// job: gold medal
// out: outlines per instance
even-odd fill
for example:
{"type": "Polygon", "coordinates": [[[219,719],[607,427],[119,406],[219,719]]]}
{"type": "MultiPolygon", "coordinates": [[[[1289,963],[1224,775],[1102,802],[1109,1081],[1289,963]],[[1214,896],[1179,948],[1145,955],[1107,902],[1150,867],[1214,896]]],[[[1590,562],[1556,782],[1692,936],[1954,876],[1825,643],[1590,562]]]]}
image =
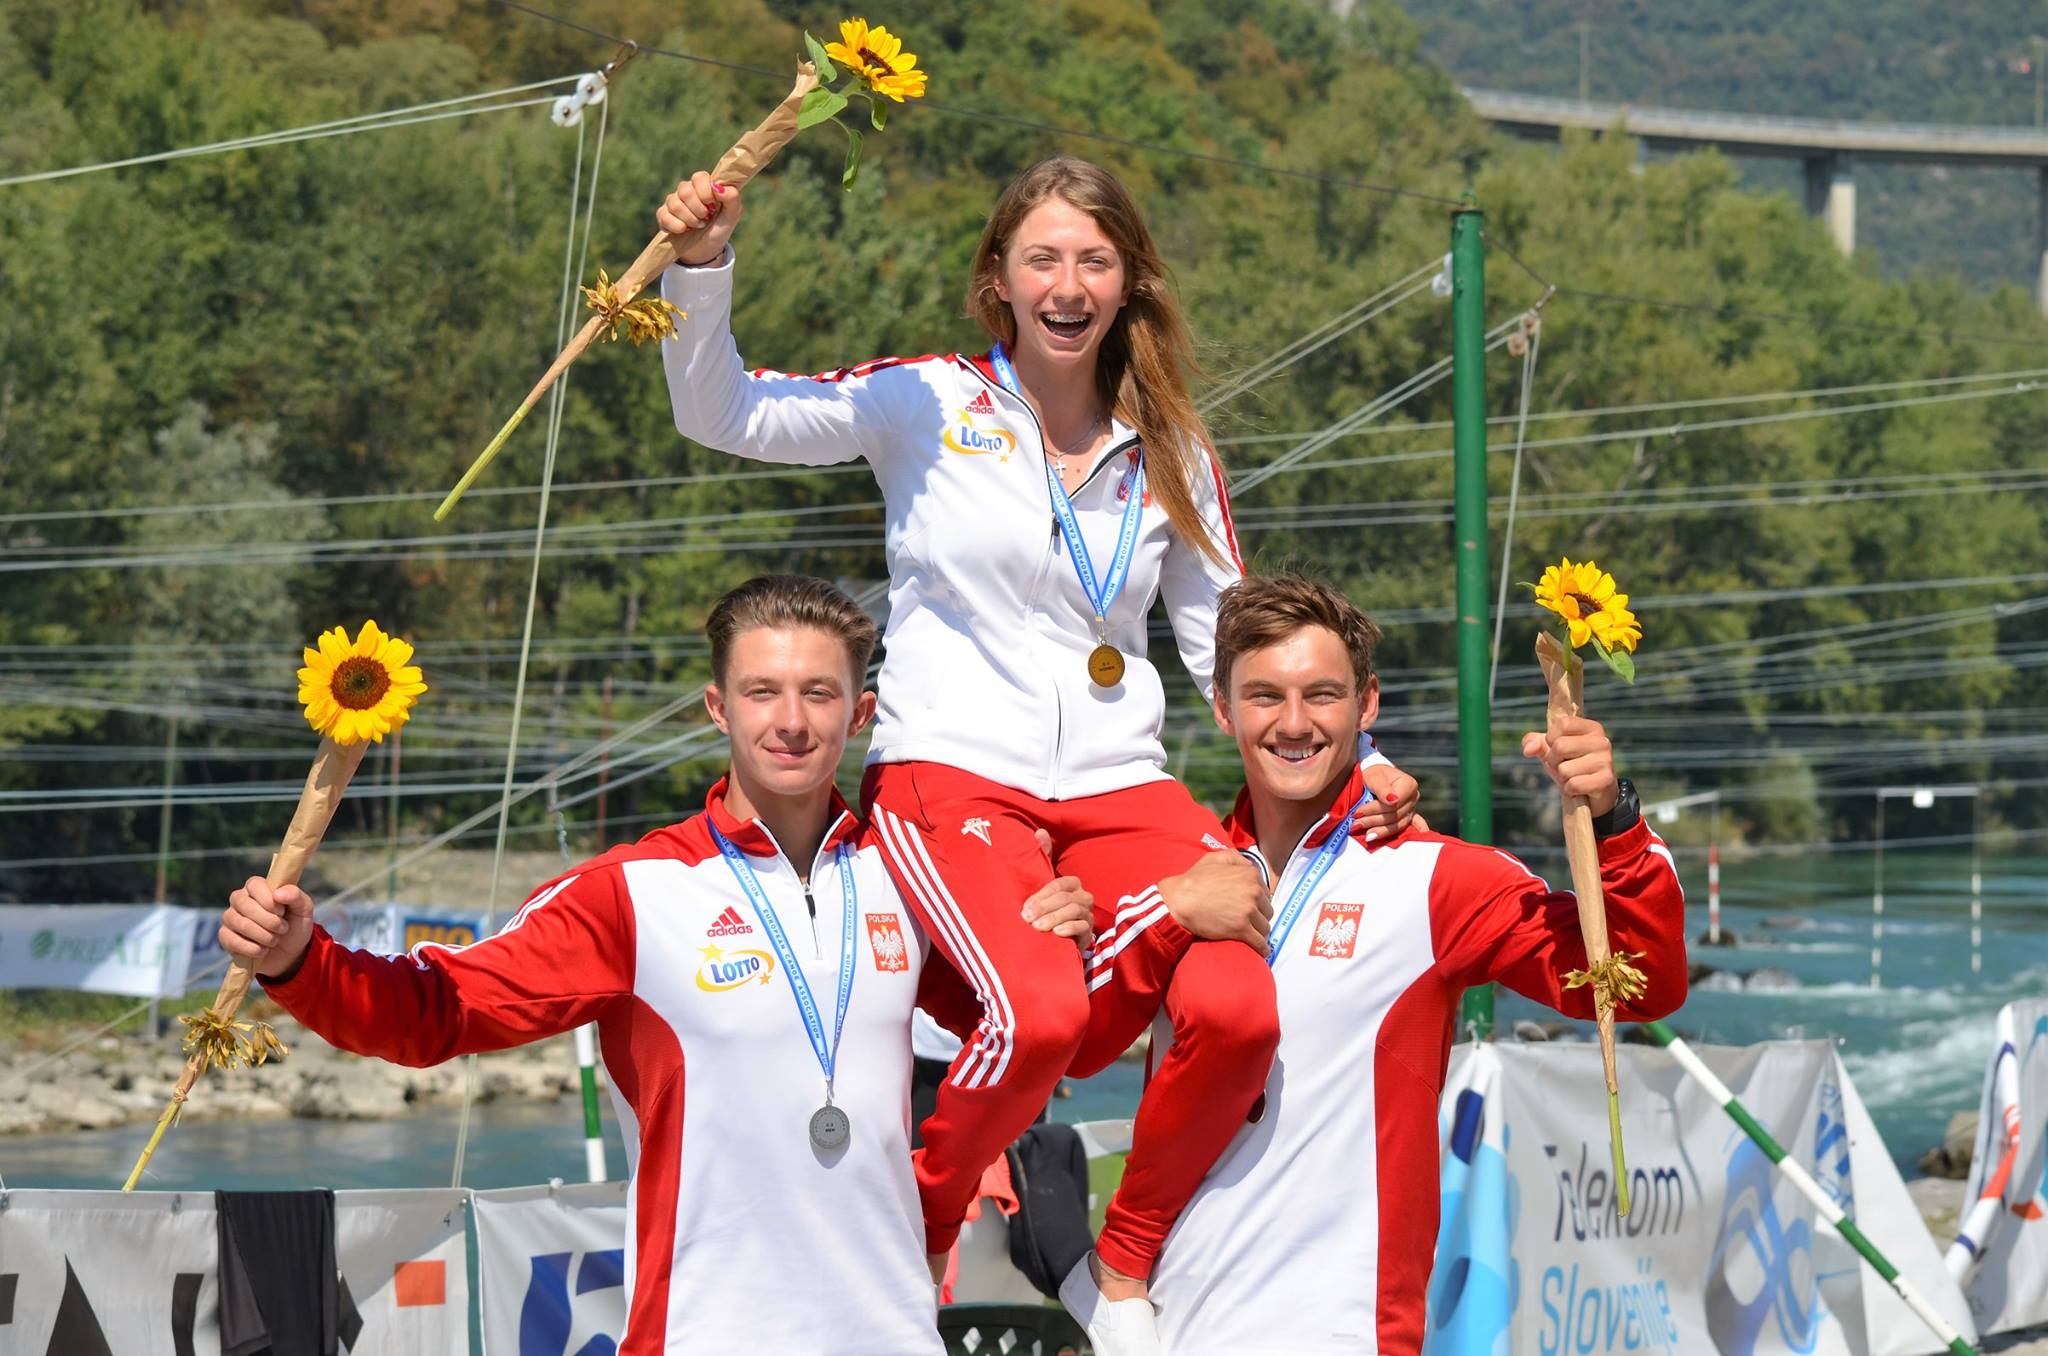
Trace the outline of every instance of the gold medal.
{"type": "Polygon", "coordinates": [[[1125,660],[1117,649],[1105,642],[1094,647],[1088,658],[1088,671],[1091,679],[1098,687],[1113,688],[1121,683],[1125,670],[1125,660]]]}

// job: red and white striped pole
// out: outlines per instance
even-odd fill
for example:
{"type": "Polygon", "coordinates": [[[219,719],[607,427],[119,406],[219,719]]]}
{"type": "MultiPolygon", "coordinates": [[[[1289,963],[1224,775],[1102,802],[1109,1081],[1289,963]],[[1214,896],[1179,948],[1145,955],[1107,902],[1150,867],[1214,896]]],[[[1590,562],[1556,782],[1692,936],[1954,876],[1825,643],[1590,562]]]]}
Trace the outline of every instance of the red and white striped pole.
{"type": "Polygon", "coordinates": [[[1719,945],[1721,941],[1721,930],[1720,865],[1717,841],[1710,841],[1708,848],[1708,878],[1709,944],[1719,945]]]}

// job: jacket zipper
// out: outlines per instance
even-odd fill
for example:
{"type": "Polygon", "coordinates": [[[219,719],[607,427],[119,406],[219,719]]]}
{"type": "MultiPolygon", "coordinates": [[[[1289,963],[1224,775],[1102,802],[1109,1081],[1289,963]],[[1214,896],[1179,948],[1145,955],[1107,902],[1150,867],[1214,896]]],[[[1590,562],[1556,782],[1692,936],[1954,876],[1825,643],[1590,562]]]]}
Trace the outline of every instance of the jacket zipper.
{"type": "MultiPolygon", "coordinates": [[[[811,882],[816,877],[819,865],[824,856],[824,844],[830,841],[846,816],[843,811],[828,827],[813,861],[809,879],[800,877],[798,882],[802,890],[809,920],[815,958],[822,962],[823,958],[821,938],[817,926],[817,910],[811,882]]],[[[778,857],[791,867],[791,873],[795,876],[794,864],[768,827],[756,819],[755,822],[774,846],[778,857]]]]}

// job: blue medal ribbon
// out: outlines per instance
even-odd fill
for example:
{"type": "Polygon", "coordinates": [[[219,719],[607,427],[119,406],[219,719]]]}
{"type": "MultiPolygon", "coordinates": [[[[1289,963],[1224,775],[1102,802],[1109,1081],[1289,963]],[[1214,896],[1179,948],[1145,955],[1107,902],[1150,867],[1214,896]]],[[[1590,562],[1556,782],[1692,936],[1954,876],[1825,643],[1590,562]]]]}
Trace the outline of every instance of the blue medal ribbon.
{"type": "MultiPolygon", "coordinates": [[[[1143,454],[1140,449],[1121,521],[1117,546],[1108,577],[1099,583],[1070,497],[1060,476],[1048,459],[1044,465],[1050,498],[1078,578],[1093,610],[1100,642],[1108,644],[1107,618],[1111,606],[1124,587],[1137,542],[1145,490],[1143,454]]],[[[1004,389],[1022,398],[1022,391],[1014,368],[999,341],[991,350],[991,362],[1004,389]]]]}
{"type": "Polygon", "coordinates": [[[858,906],[849,852],[843,842],[834,851],[843,897],[842,947],[839,960],[835,1021],[830,1046],[826,1043],[822,1020],[807,980],[792,951],[775,911],[768,904],[761,882],[742,852],[706,816],[706,824],[729,868],[746,895],[783,968],[826,1083],[827,1103],[831,1104],[837,1051],[849,1006],[855,968],[855,931],[858,906]]]}
{"type": "Polygon", "coordinates": [[[1269,943],[1266,958],[1269,968],[1275,964],[1311,894],[1342,852],[1350,837],[1350,824],[1361,806],[1372,794],[1367,788],[1352,802],[1310,862],[1269,929],[1269,943]]]}

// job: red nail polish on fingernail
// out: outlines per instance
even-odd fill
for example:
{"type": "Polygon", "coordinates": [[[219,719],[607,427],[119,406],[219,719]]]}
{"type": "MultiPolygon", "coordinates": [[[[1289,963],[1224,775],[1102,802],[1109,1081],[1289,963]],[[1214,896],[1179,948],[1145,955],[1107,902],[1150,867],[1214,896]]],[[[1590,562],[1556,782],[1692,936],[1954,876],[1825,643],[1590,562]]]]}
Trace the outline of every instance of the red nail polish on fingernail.
{"type": "Polygon", "coordinates": [[[714,193],[721,196],[726,190],[723,184],[714,182],[714,193]]]}
{"type": "Polygon", "coordinates": [[[1391,792],[1384,794],[1383,799],[1390,804],[1394,804],[1398,802],[1398,794],[1391,792]]]}

